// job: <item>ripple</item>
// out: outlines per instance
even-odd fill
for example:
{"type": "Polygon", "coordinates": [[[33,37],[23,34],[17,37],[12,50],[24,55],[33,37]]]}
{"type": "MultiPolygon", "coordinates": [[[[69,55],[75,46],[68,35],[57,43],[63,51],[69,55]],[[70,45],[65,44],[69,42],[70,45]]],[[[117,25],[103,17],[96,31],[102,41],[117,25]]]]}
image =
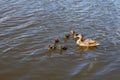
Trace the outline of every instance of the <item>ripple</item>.
{"type": "Polygon", "coordinates": [[[9,19],[11,17],[7,16],[5,17],[4,17],[0,19],[0,23],[1,23],[9,19]]]}
{"type": "Polygon", "coordinates": [[[116,79],[116,76],[119,80],[119,58],[120,30],[119,25],[120,27],[119,8],[119,0],[92,0],[94,1],[86,0],[48,0],[37,0],[33,1],[33,0],[28,1],[24,0],[12,0],[10,1],[1,1],[0,20],[0,31],[1,29],[0,36],[0,54],[1,58],[0,63],[0,69],[1,67],[0,74],[2,75],[2,79],[6,80],[9,79],[14,80],[18,79],[23,80],[30,79],[57,80],[65,80],[63,79],[70,80],[77,80],[81,79],[88,80],[94,80],[108,79],[106,80],[112,79],[116,79]],[[95,48],[92,48],[87,51],[83,48],[76,46],[75,41],[71,36],[69,40],[64,41],[63,36],[64,34],[68,34],[71,29],[74,29],[78,33],[82,33],[85,37],[83,38],[92,38],[98,41],[101,45],[95,48]],[[48,45],[53,43],[54,38],[60,39],[60,43],[57,45],[66,45],[68,48],[68,50],[61,52],[58,50],[51,51],[47,50],[48,45]]]}

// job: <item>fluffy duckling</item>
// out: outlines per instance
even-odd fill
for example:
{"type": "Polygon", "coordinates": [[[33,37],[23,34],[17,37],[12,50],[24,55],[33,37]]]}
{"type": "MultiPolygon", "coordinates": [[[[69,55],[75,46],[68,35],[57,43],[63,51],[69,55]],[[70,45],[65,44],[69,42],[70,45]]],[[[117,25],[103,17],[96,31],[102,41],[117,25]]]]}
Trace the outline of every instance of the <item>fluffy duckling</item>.
{"type": "Polygon", "coordinates": [[[98,46],[100,44],[98,42],[92,39],[89,39],[83,40],[83,35],[82,34],[78,34],[76,37],[80,38],[76,41],[76,44],[79,46],[84,46],[89,47],[98,46]]]}
{"type": "Polygon", "coordinates": [[[61,45],[57,47],[59,48],[57,49],[62,50],[67,50],[67,47],[61,45]]]}
{"type": "Polygon", "coordinates": [[[48,50],[55,50],[56,48],[56,46],[54,45],[50,46],[52,45],[48,45],[48,50]]]}
{"type": "Polygon", "coordinates": [[[70,36],[70,34],[65,34],[64,37],[64,39],[68,39],[70,36]]]}
{"type": "Polygon", "coordinates": [[[53,41],[54,44],[59,43],[59,39],[55,38],[53,41]]]}
{"type": "Polygon", "coordinates": [[[70,31],[71,35],[74,35],[76,33],[74,32],[76,31],[72,30],[70,31]]]}

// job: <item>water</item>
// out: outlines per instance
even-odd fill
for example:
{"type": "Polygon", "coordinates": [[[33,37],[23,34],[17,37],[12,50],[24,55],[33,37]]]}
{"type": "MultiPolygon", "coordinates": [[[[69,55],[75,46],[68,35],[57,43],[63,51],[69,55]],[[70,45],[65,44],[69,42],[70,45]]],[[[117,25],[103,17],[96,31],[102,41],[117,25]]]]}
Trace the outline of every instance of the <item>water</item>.
{"type": "Polygon", "coordinates": [[[120,68],[120,29],[120,0],[0,0],[0,79],[3,80],[119,80],[120,68]],[[81,33],[87,38],[92,38],[98,41],[101,45],[96,48],[91,49],[86,51],[86,50],[80,47],[76,46],[75,42],[72,37],[66,41],[63,40],[63,35],[68,33],[73,28],[76,32],[81,33]],[[59,38],[60,40],[59,46],[60,44],[68,46],[68,50],[61,52],[59,50],[51,51],[47,50],[48,45],[51,44],[54,38],[59,38]]]}

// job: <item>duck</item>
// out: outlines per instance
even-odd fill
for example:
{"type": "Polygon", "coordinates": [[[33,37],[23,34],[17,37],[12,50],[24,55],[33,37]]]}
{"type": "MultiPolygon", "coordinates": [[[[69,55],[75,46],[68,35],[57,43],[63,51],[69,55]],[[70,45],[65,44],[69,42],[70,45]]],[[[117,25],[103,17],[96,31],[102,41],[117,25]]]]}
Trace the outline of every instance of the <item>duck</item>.
{"type": "Polygon", "coordinates": [[[70,36],[70,34],[65,34],[64,37],[64,39],[68,39],[70,36]]]}
{"type": "Polygon", "coordinates": [[[67,50],[67,47],[61,45],[57,47],[59,48],[58,49],[62,51],[63,50],[67,50]]]}
{"type": "Polygon", "coordinates": [[[60,42],[59,39],[55,38],[53,41],[54,44],[56,44],[60,42]]]}
{"type": "Polygon", "coordinates": [[[55,50],[57,48],[56,45],[48,45],[48,50],[55,50]]]}
{"type": "Polygon", "coordinates": [[[76,41],[76,44],[79,46],[86,46],[87,48],[90,47],[94,47],[100,45],[98,42],[92,39],[89,39],[83,40],[83,35],[82,34],[78,34],[76,37],[80,38],[76,41]]]}

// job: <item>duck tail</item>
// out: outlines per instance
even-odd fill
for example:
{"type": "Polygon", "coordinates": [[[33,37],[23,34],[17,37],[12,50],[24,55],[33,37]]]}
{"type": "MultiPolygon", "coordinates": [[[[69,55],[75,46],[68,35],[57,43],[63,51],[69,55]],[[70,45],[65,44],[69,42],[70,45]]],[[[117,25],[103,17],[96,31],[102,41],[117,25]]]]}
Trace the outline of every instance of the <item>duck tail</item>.
{"type": "Polygon", "coordinates": [[[96,44],[97,46],[101,44],[99,43],[96,44]]]}

